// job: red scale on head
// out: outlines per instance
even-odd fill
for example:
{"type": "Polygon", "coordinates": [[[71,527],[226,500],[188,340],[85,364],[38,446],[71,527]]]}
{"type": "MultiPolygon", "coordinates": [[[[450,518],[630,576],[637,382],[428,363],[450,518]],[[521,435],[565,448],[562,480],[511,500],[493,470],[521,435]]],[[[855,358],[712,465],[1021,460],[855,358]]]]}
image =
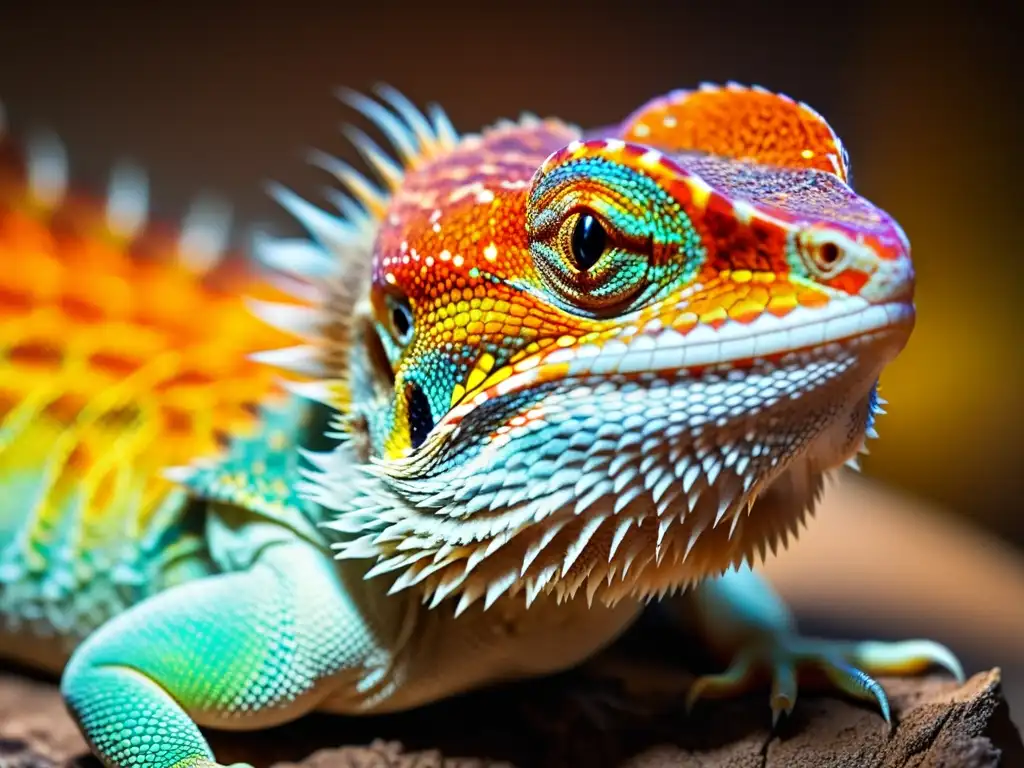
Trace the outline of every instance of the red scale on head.
{"type": "MultiPolygon", "coordinates": [[[[787,225],[811,226],[818,224],[875,251],[882,258],[897,259],[905,256],[910,246],[897,222],[848,187],[849,168],[845,150],[831,127],[815,110],[788,97],[758,88],[730,84],[674,92],[644,104],[623,122],[620,131],[625,141],[654,147],[671,154],[685,172],[694,173],[714,189],[707,202],[707,217],[719,257],[714,271],[727,268],[785,274],[788,270],[785,254],[787,225]],[[736,215],[735,204],[741,201],[758,214],[752,218],[736,215]]],[[[827,282],[833,288],[856,294],[867,280],[866,274],[851,268],[827,282]]]]}
{"type": "MultiPolygon", "coordinates": [[[[464,139],[453,151],[408,173],[390,203],[375,244],[372,297],[377,317],[387,323],[386,295],[397,294],[408,300],[416,317],[416,337],[399,362],[397,373],[402,380],[414,375],[438,376],[425,370],[430,354],[443,353],[448,360],[441,375],[455,379],[437,384],[443,389],[452,387],[456,397],[477,362],[490,356],[490,367],[499,368],[534,339],[552,340],[566,331],[564,317],[530,294],[508,284],[513,281],[536,279],[524,225],[531,179],[547,155],[575,139],[576,130],[555,121],[498,127],[464,139]]],[[[399,402],[396,411],[395,445],[401,450],[405,425],[404,404],[399,402]]]]}
{"type": "Polygon", "coordinates": [[[624,138],[632,142],[679,150],[697,150],[725,157],[751,160],[770,165],[802,169],[813,168],[835,174],[845,181],[848,175],[844,151],[839,140],[828,124],[811,108],[788,97],[758,88],[729,84],[724,86],[705,86],[698,90],[680,90],[652,100],[637,110],[624,121],[624,138]]]}
{"type": "MultiPolygon", "coordinates": [[[[783,317],[798,306],[815,307],[830,301],[826,286],[857,294],[869,277],[856,269],[845,269],[827,280],[789,279],[795,249],[830,247],[830,239],[899,256],[907,250],[904,236],[893,220],[848,187],[845,152],[829,126],[815,111],[786,97],[751,88],[728,86],[674,94],[651,101],[603,137],[580,140],[578,131],[557,121],[507,124],[464,139],[447,154],[410,169],[389,204],[377,236],[373,266],[373,302],[378,320],[388,324],[388,295],[399,295],[412,306],[416,332],[396,363],[397,387],[414,380],[431,389],[434,420],[479,389],[490,391],[523,363],[539,365],[532,378],[555,374],[557,349],[579,343],[601,343],[626,327],[642,327],[653,319],[684,334],[698,324],[717,327],[732,321],[747,323],[768,312],[783,317]],[[563,194],[559,177],[575,185],[565,199],[530,199],[534,182],[569,162],[601,156],[652,178],[689,217],[679,225],[692,227],[708,257],[695,270],[696,294],[679,280],[693,265],[677,245],[614,231],[616,253],[634,261],[647,247],[650,267],[658,269],[667,292],[640,307],[625,325],[612,313],[593,312],[587,301],[601,294],[586,281],[596,279],[618,300],[614,275],[593,276],[588,266],[558,297],[552,290],[552,264],[538,264],[538,253],[557,252],[569,259],[568,228],[592,196],[601,194],[602,179],[566,175],[554,178],[551,195],[563,194]],[[535,216],[537,210],[557,212],[560,203],[566,209],[558,227],[535,216]],[[677,293],[687,290],[686,310],[681,312],[677,293]]],[[[403,434],[403,404],[398,400],[394,435],[403,434]]],[[[613,194],[603,205],[632,205],[613,194]]]]}
{"type": "Polygon", "coordinates": [[[422,263],[429,257],[433,260],[430,285],[443,276],[460,277],[464,284],[479,284],[482,279],[470,276],[475,267],[482,273],[520,269],[525,240],[523,229],[514,225],[522,220],[531,178],[542,161],[554,149],[571,141],[576,135],[571,129],[553,121],[536,125],[499,128],[466,139],[450,153],[409,173],[395,194],[379,233],[374,263],[373,283],[384,290],[396,285],[414,301],[431,299],[431,288],[420,279],[422,263]]]}
{"type": "Polygon", "coordinates": [[[703,271],[715,273],[728,269],[758,272],[771,272],[777,275],[788,273],[789,267],[784,254],[786,234],[784,229],[762,219],[755,219],[745,222],[740,220],[732,201],[717,191],[712,191],[708,198],[702,218],[714,254],[703,271]]]}

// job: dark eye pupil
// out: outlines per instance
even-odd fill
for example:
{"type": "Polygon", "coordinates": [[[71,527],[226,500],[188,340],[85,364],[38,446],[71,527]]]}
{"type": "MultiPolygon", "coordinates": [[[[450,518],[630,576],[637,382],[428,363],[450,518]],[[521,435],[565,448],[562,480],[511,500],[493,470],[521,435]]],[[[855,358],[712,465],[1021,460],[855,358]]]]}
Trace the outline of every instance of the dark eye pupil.
{"type": "Polygon", "coordinates": [[[594,216],[587,214],[583,214],[578,218],[572,234],[571,244],[573,256],[577,267],[580,271],[587,271],[598,261],[605,249],[607,237],[604,229],[594,216]]]}

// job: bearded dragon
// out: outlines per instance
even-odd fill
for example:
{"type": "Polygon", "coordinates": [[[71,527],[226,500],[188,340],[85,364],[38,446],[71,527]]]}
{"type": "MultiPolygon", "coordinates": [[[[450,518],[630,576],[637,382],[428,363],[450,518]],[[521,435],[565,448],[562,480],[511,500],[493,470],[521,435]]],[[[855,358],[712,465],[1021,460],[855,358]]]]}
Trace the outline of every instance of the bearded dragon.
{"type": "Polygon", "coordinates": [[[798,534],[829,473],[856,459],[881,409],[876,382],[912,331],[914,274],[907,237],[893,218],[851,189],[847,151],[819,113],[783,95],[730,83],[674,92],[652,100],[614,126],[592,131],[529,115],[460,136],[439,107],[421,112],[395,89],[342,96],[394,145],[391,154],[354,127],[348,133],[380,182],[323,153],[312,158],[345,185],[332,214],[275,184],[270,192],[309,232],[308,238],[256,237],[260,269],[232,258],[215,263],[222,230],[201,210],[177,246],[145,223],[145,181],[130,169],[117,174],[105,213],[66,196],[67,159],[52,140],[31,147],[27,181],[5,176],[0,213],[0,338],[0,653],[62,673],[62,694],[97,757],[117,768],[217,765],[200,727],[257,730],[318,710],[354,715],[404,710],[501,680],[542,675],[576,665],[614,641],[653,600],[689,620],[723,656],[725,672],[698,678],[689,697],[739,694],[767,672],[773,717],[793,709],[801,672],[822,673],[840,692],[874,701],[889,721],[886,693],[870,675],[911,673],[935,662],[964,677],[954,654],[934,641],[850,642],[803,637],[785,605],[751,566],[798,534]]]}

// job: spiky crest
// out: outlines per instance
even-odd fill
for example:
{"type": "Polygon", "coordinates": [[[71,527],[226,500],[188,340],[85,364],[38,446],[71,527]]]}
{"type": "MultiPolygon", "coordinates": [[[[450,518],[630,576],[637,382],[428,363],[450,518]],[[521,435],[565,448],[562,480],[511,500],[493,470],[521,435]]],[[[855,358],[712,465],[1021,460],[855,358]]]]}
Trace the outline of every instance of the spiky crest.
{"type": "MultiPolygon", "coordinates": [[[[167,532],[179,524],[184,489],[173,485],[191,475],[192,469],[166,470],[190,461],[214,459],[222,449],[223,434],[242,434],[255,425],[254,406],[280,392],[271,373],[245,360],[250,351],[281,342],[281,337],[250,317],[238,295],[243,291],[262,292],[248,264],[228,248],[229,209],[209,194],[193,206],[181,226],[169,233],[147,219],[148,181],[139,166],[124,161],[113,168],[106,204],[74,193],[65,146],[52,131],[32,135],[22,153],[0,129],[0,251],[6,262],[0,273],[0,392],[0,469],[5,476],[20,478],[25,503],[6,506],[17,515],[17,532],[0,552],[2,578],[37,587],[45,601],[78,595],[73,609],[91,611],[93,596],[119,605],[134,588],[158,588],[160,575],[144,571],[180,554],[177,545],[168,548],[167,532]]],[[[98,617],[83,618],[82,628],[98,617]]]]}
{"type": "Polygon", "coordinates": [[[366,295],[375,230],[385,214],[388,200],[409,170],[453,148],[461,140],[443,110],[432,104],[424,115],[394,88],[382,84],[376,89],[380,102],[352,90],[339,90],[338,97],[368,119],[390,141],[400,160],[396,163],[370,137],[351,125],[343,129],[355,148],[380,178],[383,187],[341,160],[321,151],[310,152],[309,162],[332,174],[347,191],[330,193],[338,214],[328,213],[280,185],[270,184],[269,193],[309,231],[313,241],[284,239],[261,235],[253,242],[256,255],[266,266],[288,277],[291,282],[278,284],[300,300],[314,305],[307,308],[254,302],[257,315],[277,328],[298,337],[304,343],[291,348],[262,352],[253,357],[260,361],[314,380],[291,386],[293,392],[342,412],[338,427],[344,430],[349,421],[343,417],[350,411],[349,352],[354,342],[352,324],[356,303],[366,295]]]}

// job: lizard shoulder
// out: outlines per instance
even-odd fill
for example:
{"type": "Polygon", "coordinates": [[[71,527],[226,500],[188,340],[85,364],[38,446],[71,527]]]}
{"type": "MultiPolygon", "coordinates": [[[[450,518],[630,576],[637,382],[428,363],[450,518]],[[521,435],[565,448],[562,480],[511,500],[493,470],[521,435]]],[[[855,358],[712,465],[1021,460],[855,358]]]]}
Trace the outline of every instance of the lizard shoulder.
{"type": "Polygon", "coordinates": [[[318,545],[325,545],[318,527],[319,517],[317,504],[303,496],[300,491],[305,459],[302,451],[315,449],[328,439],[323,436],[329,429],[327,408],[294,395],[268,400],[261,407],[260,418],[252,429],[231,435],[221,456],[170,471],[170,475],[206,504],[206,535],[213,559],[221,568],[232,570],[250,563],[264,546],[281,538],[297,536],[318,545]]]}

